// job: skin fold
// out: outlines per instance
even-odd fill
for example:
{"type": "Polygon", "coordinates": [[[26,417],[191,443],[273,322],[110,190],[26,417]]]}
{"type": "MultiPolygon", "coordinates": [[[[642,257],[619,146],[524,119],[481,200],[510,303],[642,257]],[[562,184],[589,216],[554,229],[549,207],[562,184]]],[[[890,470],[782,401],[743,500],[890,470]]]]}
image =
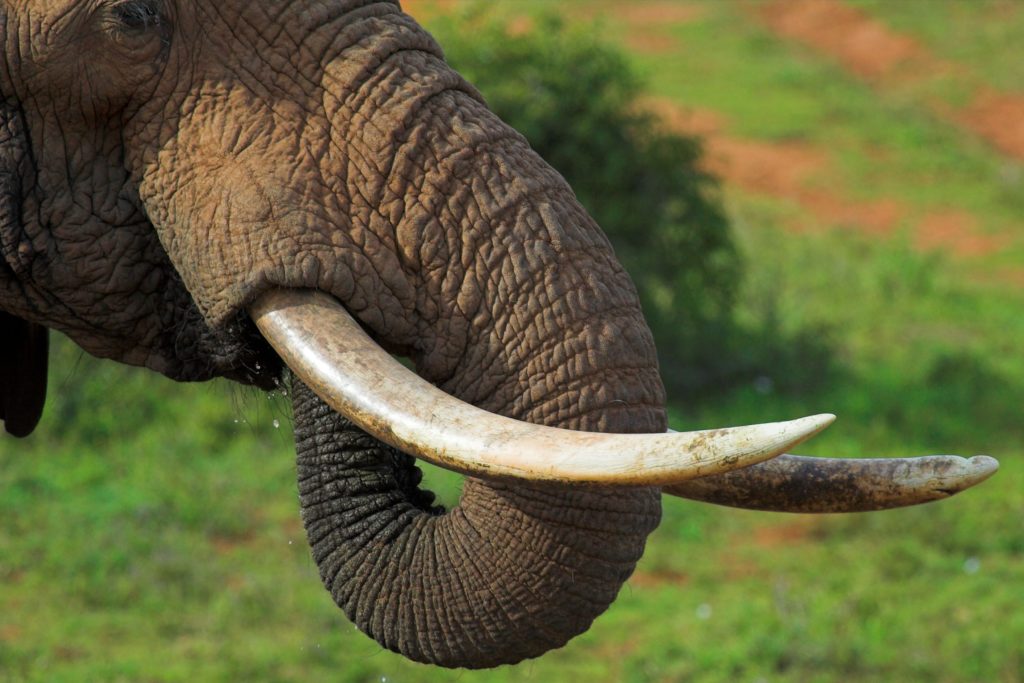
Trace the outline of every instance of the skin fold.
{"type": "MultiPolygon", "coordinates": [[[[283,367],[244,314],[248,305],[270,288],[317,289],[335,296],[385,350],[411,357],[419,374],[458,398],[499,414],[546,425],[595,431],[663,433],[667,423],[653,345],[632,285],[605,238],[561,177],[488,110],[478,93],[446,65],[434,40],[393,2],[362,0],[223,0],[1,0],[0,10],[0,305],[2,330],[57,328],[95,355],[147,367],[181,381],[221,376],[269,388],[282,376],[283,367]]],[[[579,634],[614,600],[661,516],[657,489],[570,488],[467,480],[460,505],[446,514],[434,507],[410,458],[367,437],[296,381],[293,390],[302,517],[325,585],[353,622],[383,645],[419,661],[478,669],[537,656],[579,634]]],[[[1,346],[0,373],[20,362],[15,344],[1,346]]]]}

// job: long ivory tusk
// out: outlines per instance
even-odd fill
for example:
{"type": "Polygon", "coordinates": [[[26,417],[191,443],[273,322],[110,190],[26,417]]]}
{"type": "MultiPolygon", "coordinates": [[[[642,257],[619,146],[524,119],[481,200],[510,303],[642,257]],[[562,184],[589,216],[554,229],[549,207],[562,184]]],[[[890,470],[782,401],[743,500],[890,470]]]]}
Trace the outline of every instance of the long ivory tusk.
{"type": "Polygon", "coordinates": [[[950,497],[987,479],[999,469],[998,461],[985,455],[968,458],[942,455],[900,459],[834,459],[783,455],[771,461],[719,475],[671,485],[663,488],[663,492],[685,498],[739,508],[784,512],[815,513],[872,511],[914,505],[950,497]]]}
{"type": "Polygon", "coordinates": [[[786,422],[675,434],[612,434],[581,432],[534,425],[489,413],[449,396],[401,365],[369,338],[335,299],[312,291],[280,290],[263,293],[249,309],[260,331],[294,373],[333,408],[379,440],[442,467],[470,475],[551,481],[630,485],[662,485],[725,472],[767,460],[820,432],[835,420],[833,415],[819,415],[786,422]]]}

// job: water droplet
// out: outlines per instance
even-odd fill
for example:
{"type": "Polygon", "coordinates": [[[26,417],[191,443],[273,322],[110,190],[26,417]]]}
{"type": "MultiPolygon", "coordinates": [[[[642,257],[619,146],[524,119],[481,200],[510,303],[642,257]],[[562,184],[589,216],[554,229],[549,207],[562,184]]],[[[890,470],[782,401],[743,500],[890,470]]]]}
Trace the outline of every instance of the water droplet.
{"type": "Polygon", "coordinates": [[[280,427],[280,423],[279,420],[275,419],[273,421],[273,425],[275,429],[278,429],[280,427]]]}
{"type": "Polygon", "coordinates": [[[704,620],[708,620],[712,615],[712,606],[706,603],[703,603],[697,607],[696,611],[696,615],[699,619],[704,620]]]}
{"type": "Polygon", "coordinates": [[[255,368],[257,371],[261,370],[261,366],[259,362],[255,363],[255,368]]]}
{"type": "Polygon", "coordinates": [[[963,567],[965,573],[971,575],[976,574],[980,570],[981,564],[979,558],[975,557],[970,557],[965,560],[963,567]]]}
{"type": "Polygon", "coordinates": [[[290,540],[288,541],[288,545],[292,545],[294,541],[290,540]]]}
{"type": "Polygon", "coordinates": [[[236,424],[238,424],[239,423],[239,419],[235,418],[233,422],[236,424]]]}

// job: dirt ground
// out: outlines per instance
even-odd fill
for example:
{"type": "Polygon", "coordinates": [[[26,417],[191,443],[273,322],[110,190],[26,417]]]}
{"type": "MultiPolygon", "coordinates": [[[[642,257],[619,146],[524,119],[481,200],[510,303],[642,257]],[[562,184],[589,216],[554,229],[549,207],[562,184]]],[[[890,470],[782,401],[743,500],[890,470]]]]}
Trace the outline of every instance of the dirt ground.
{"type": "Polygon", "coordinates": [[[961,118],[963,125],[990,142],[998,149],[1009,156],[1019,159],[1024,159],[1024,94],[1012,94],[1002,93],[989,89],[980,89],[969,106],[962,111],[961,118]]]}
{"type": "Polygon", "coordinates": [[[925,51],[911,39],[897,34],[853,8],[834,0],[786,0],[757,5],[755,14],[778,35],[807,44],[834,57],[848,69],[861,77],[875,79],[895,77],[901,69],[908,70],[919,68],[927,61],[929,68],[934,66],[925,51]]]}

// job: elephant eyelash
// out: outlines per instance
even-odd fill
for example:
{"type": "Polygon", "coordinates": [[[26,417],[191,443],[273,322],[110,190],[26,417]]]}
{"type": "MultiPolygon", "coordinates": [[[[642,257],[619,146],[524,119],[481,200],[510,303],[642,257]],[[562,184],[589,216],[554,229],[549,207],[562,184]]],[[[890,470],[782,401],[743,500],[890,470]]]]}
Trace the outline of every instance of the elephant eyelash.
{"type": "MultiPolygon", "coordinates": [[[[150,47],[163,51],[171,44],[171,24],[165,11],[165,4],[163,0],[108,0],[101,16],[105,32],[110,36],[113,42],[132,52],[134,57],[140,57],[143,50],[150,47]]],[[[149,56],[156,56],[155,52],[149,56]]]]}
{"type": "Polygon", "coordinates": [[[161,11],[161,3],[157,0],[128,0],[114,5],[111,11],[121,28],[131,31],[147,31],[159,27],[163,22],[163,17],[161,11]]]}

